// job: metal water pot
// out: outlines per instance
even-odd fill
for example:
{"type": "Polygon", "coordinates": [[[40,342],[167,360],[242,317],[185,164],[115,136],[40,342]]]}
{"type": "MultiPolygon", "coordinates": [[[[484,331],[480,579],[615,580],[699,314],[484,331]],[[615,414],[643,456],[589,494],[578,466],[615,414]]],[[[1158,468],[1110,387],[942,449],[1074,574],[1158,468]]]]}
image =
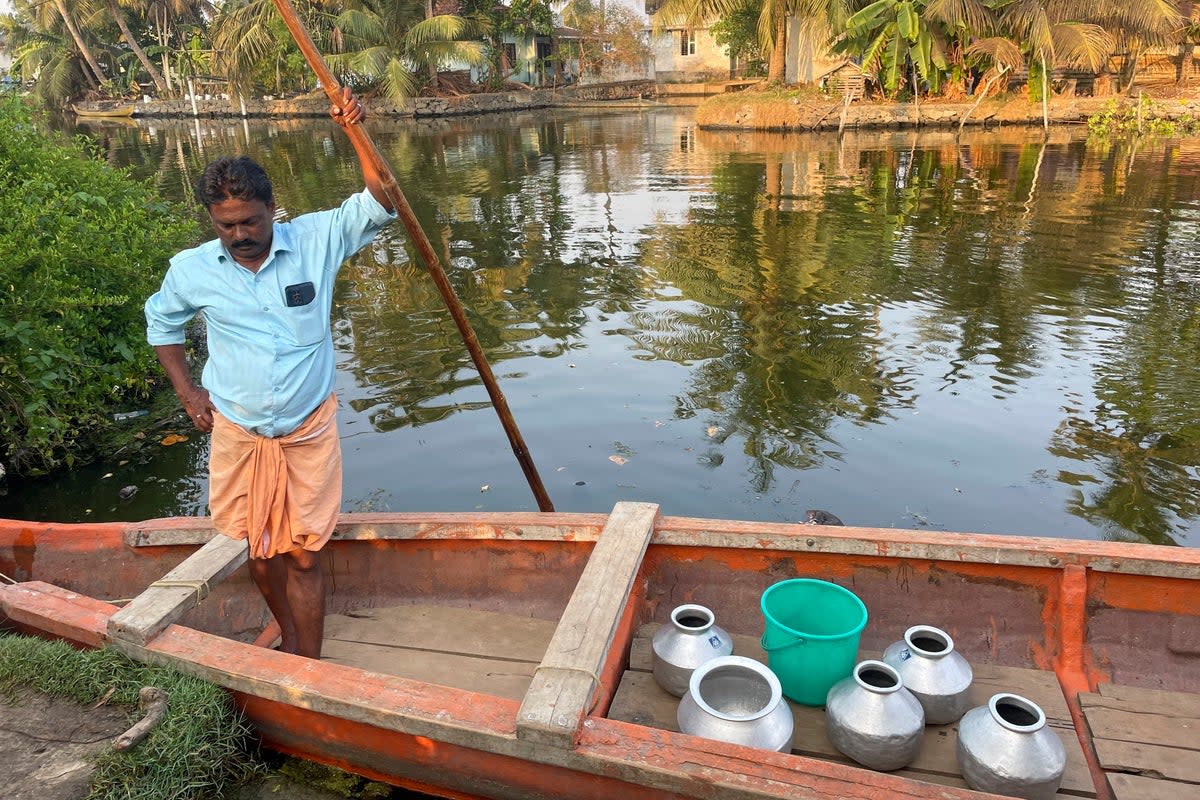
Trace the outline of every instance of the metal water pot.
{"type": "Polygon", "coordinates": [[[792,712],[783,696],[779,680],[768,667],[754,660],[738,656],[722,656],[707,662],[692,673],[688,691],[681,699],[677,713],[677,720],[681,731],[688,734],[747,746],[782,752],[790,752],[794,723],[792,712]]]}
{"type": "Polygon", "coordinates": [[[836,749],[863,766],[882,771],[899,769],[914,761],[920,749],[925,723],[922,706],[915,696],[905,688],[897,671],[883,661],[867,660],[857,664],[851,675],[835,684],[828,693],[826,705],[826,724],[829,738],[836,749]]]}
{"type": "Polygon", "coordinates": [[[893,643],[884,650],[881,660],[892,666],[900,674],[903,684],[918,700],[924,709],[926,724],[943,724],[957,721],[970,706],[969,691],[973,681],[973,670],[964,657],[954,649],[954,641],[948,633],[938,628],[926,625],[918,625],[906,629],[903,640],[893,643]]]}
{"type": "Polygon", "coordinates": [[[686,604],[673,609],[669,623],[660,627],[652,637],[652,655],[653,677],[663,689],[679,698],[688,691],[690,678],[696,668],[715,658],[732,654],[733,646],[731,635],[715,624],[713,612],[702,605],[686,604]]]}
{"type": "Polygon", "coordinates": [[[987,705],[971,709],[963,716],[958,725],[957,760],[964,778],[970,787],[976,790],[1035,800],[1050,800],[1056,796],[1066,765],[1065,749],[1057,734],[1046,726],[1046,716],[1039,706],[1024,697],[1007,693],[1000,693],[991,697],[987,705]]]}

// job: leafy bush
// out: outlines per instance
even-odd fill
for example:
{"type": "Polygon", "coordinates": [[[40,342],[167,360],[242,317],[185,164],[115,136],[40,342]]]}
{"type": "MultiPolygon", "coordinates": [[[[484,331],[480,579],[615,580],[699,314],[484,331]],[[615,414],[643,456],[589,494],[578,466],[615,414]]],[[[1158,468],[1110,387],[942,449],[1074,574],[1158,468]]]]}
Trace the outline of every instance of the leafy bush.
{"type": "Polygon", "coordinates": [[[197,222],[182,208],[158,200],[151,187],[100,161],[83,142],[53,139],[40,129],[16,99],[0,100],[0,459],[12,472],[34,474],[74,463],[94,450],[95,443],[112,425],[111,412],[148,397],[155,354],[144,340],[143,302],[159,285],[168,257],[200,236],[197,222]]]}
{"type": "Polygon", "coordinates": [[[1134,105],[1120,104],[1114,99],[1109,100],[1101,113],[1088,117],[1088,127],[1092,134],[1110,137],[1129,137],[1145,135],[1154,137],[1169,138],[1197,135],[1200,131],[1200,121],[1185,113],[1175,118],[1171,118],[1162,112],[1158,106],[1143,95],[1139,97],[1134,105]]]}

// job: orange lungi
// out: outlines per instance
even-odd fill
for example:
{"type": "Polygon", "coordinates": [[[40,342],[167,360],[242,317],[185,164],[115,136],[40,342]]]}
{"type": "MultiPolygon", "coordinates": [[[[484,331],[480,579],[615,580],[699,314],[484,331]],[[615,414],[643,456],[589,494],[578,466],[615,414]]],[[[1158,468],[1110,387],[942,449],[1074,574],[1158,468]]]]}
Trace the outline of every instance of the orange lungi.
{"type": "Polygon", "coordinates": [[[268,558],[300,548],[312,551],[320,550],[331,536],[340,510],[342,474],[341,452],[336,423],[336,401],[332,393],[294,432],[278,438],[259,437],[215,413],[210,460],[210,506],[216,530],[235,539],[249,539],[250,558],[268,558]]]}

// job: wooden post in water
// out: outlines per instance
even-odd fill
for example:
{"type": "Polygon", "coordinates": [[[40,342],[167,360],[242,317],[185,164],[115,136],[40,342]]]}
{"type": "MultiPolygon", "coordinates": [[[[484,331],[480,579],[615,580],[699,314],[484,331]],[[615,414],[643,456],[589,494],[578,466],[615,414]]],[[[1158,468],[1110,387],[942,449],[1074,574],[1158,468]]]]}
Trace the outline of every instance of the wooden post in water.
{"type": "MultiPolygon", "coordinates": [[[[344,127],[347,134],[364,148],[372,164],[382,179],[382,189],[392,203],[422,259],[456,325],[482,380],[541,511],[554,511],[553,505],[542,483],[507,403],[460,302],[441,265],[438,257],[415,215],[396,182],[392,170],[362,124],[344,127]]],[[[272,0],[302,53],[317,76],[330,102],[340,108],[342,100],[341,86],[327,66],[308,33],[288,0],[272,0]]]]}

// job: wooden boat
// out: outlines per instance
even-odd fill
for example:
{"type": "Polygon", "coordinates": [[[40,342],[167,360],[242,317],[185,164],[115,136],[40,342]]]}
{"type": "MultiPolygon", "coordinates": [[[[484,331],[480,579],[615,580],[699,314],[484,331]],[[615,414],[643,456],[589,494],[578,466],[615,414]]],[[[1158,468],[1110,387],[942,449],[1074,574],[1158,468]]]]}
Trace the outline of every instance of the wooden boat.
{"type": "Polygon", "coordinates": [[[269,650],[277,631],[244,568],[245,546],[214,534],[204,517],[80,525],[0,521],[0,570],[14,582],[0,587],[0,621],[7,627],[96,647],[111,645],[140,660],[171,665],[229,688],[268,746],[422,792],[455,798],[961,798],[982,797],[967,788],[954,762],[955,725],[929,726],[917,761],[895,774],[858,768],[830,747],[821,709],[792,705],[797,730],[791,754],[763,751],[679,733],[675,726],[676,701],[652,681],[648,636],[681,603],[705,604],[735,639],[735,653],[762,659],[760,596],[767,586],[790,577],[818,577],[850,588],[870,610],[861,655],[877,653],[915,623],[941,626],[975,667],[975,704],[1000,691],[1016,692],[1039,703],[1069,752],[1060,797],[1195,799],[1200,772],[1200,550],[1119,543],[664,517],[655,504],[619,503],[609,515],[549,513],[347,514],[325,552],[330,612],[321,661],[269,650]]]}
{"type": "Polygon", "coordinates": [[[74,113],[82,117],[111,118],[125,118],[132,117],[136,109],[136,103],[128,101],[89,101],[71,104],[71,108],[74,113]]]}

